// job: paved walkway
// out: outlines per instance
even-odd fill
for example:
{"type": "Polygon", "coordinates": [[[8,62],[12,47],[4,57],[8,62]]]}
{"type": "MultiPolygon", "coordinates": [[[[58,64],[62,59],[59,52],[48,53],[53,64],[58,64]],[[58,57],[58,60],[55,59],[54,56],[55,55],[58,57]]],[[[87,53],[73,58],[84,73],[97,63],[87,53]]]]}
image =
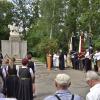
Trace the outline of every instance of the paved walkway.
{"type": "Polygon", "coordinates": [[[50,72],[46,69],[45,65],[43,66],[37,66],[36,71],[36,86],[37,98],[36,96],[35,100],[43,100],[43,99],[45,96],[53,94],[56,90],[54,84],[54,80],[55,76],[59,73],[66,73],[70,75],[71,77],[72,83],[70,89],[73,93],[78,94],[85,98],[86,94],[88,93],[89,89],[88,85],[86,84],[85,77],[85,73],[82,71],[74,70],[70,68],[65,69],[67,70],[62,71],[57,69],[58,70],[51,70],[50,72]]]}

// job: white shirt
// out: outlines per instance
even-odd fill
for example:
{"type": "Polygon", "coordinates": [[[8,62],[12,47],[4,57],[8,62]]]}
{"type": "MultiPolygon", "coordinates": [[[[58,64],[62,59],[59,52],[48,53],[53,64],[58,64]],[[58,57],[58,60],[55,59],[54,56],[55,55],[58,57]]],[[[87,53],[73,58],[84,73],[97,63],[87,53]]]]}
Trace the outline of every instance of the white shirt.
{"type": "Polygon", "coordinates": [[[89,52],[86,52],[85,57],[86,58],[90,58],[89,52]]]}
{"type": "Polygon", "coordinates": [[[3,78],[6,78],[8,70],[8,65],[4,64],[6,65],[3,65],[1,66],[2,70],[3,78]]]}
{"type": "Polygon", "coordinates": [[[94,55],[97,60],[100,60],[100,52],[99,52],[94,55]]]}
{"type": "Polygon", "coordinates": [[[98,84],[97,84],[91,88],[89,93],[87,94],[86,99],[87,100],[100,100],[100,83],[98,84]]]}
{"type": "Polygon", "coordinates": [[[56,67],[60,66],[59,65],[59,55],[55,54],[53,56],[53,65],[56,67]]]}

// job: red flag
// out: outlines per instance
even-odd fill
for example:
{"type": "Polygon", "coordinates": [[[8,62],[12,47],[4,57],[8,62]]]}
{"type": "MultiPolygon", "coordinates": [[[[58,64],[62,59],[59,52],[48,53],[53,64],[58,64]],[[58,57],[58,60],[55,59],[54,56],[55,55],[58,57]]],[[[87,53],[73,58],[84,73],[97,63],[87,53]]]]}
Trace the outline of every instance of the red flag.
{"type": "Polygon", "coordinates": [[[79,43],[79,53],[80,53],[84,52],[85,48],[84,50],[84,35],[85,34],[81,33],[79,43]]]}

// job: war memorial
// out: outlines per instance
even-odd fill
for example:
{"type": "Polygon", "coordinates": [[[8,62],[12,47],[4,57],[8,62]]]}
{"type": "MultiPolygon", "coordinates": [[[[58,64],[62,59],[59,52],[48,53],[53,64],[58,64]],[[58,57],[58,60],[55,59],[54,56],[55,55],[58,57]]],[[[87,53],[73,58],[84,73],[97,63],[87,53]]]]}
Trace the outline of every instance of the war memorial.
{"type": "Polygon", "coordinates": [[[26,56],[27,52],[27,41],[23,40],[22,39],[22,34],[19,34],[18,28],[15,24],[14,22],[13,25],[8,25],[9,30],[10,28],[10,34],[9,32],[10,35],[9,40],[1,40],[1,47],[3,56],[9,55],[7,56],[11,57],[16,56],[18,58],[24,58],[26,56]]]}

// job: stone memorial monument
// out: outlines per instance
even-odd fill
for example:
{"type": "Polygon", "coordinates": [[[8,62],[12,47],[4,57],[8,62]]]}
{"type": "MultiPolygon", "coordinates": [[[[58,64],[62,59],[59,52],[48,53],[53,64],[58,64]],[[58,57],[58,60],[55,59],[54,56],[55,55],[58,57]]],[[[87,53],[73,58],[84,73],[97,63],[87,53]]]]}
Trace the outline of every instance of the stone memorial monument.
{"type": "Polygon", "coordinates": [[[10,57],[16,56],[18,58],[24,58],[26,56],[27,52],[27,41],[23,40],[22,41],[22,37],[23,35],[19,33],[19,26],[18,28],[14,22],[13,25],[8,25],[8,27],[10,30],[10,35],[9,40],[1,40],[1,47],[3,56],[8,55],[10,57]]]}

